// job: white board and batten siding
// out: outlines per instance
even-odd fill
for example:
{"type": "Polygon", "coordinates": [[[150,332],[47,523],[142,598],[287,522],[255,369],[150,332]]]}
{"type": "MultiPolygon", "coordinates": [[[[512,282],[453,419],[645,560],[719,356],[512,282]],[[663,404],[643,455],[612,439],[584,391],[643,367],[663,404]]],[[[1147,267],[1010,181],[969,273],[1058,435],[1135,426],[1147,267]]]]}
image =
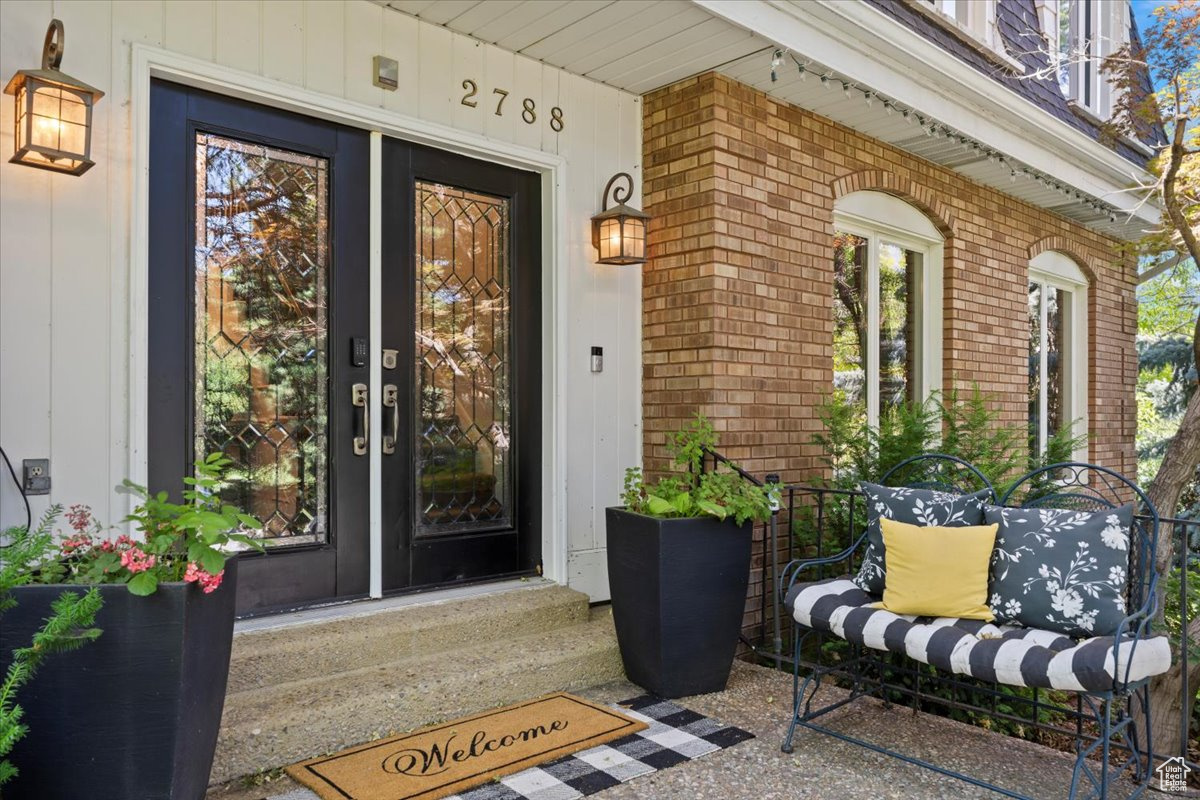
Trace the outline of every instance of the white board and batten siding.
{"type": "MultiPolygon", "coordinates": [[[[547,266],[564,285],[565,301],[556,309],[547,301],[546,315],[558,314],[557,333],[545,349],[564,353],[562,391],[554,400],[564,437],[562,473],[547,481],[560,495],[561,512],[552,533],[567,552],[566,575],[554,576],[598,600],[608,598],[603,508],[618,501],[624,467],[641,463],[641,277],[639,268],[595,265],[588,218],[599,210],[601,190],[613,172],[629,171],[640,189],[641,105],[638,97],[369,2],[154,0],[8,0],[0,4],[0,79],[38,64],[45,27],[53,16],[63,20],[67,34],[63,69],[107,92],[95,109],[92,171],[77,179],[6,163],[13,146],[13,106],[6,96],[0,110],[0,362],[0,441],[19,471],[22,458],[50,457],[53,493],[32,499],[35,515],[52,503],[87,503],[103,521],[119,521],[128,506],[112,489],[124,476],[139,474],[130,431],[145,421],[131,417],[130,373],[145,356],[132,343],[130,330],[146,309],[131,307],[131,265],[135,236],[135,119],[131,47],[138,42],[361,105],[364,119],[378,109],[475,134],[479,144],[496,141],[559,155],[564,161],[560,186],[566,259],[547,266]],[[400,88],[390,93],[371,84],[372,57],[380,53],[400,63],[400,88]],[[605,372],[592,375],[588,356],[593,345],[604,347],[605,372]],[[478,83],[477,108],[462,105],[464,79],[478,83]],[[519,114],[524,97],[536,103],[537,123],[525,124],[519,114]],[[556,134],[547,123],[555,105],[563,110],[564,130],[556,134]],[[495,87],[509,90],[504,116],[495,116],[495,87]]],[[[0,482],[0,526],[23,519],[19,498],[6,475],[0,482]]]]}

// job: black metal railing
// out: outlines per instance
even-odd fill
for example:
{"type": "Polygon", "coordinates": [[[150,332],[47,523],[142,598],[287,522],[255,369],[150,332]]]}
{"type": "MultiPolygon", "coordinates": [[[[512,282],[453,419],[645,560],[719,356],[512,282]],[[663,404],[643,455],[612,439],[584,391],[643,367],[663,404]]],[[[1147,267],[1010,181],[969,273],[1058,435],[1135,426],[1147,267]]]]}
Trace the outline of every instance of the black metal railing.
{"type": "MultiPolygon", "coordinates": [[[[866,513],[861,491],[780,483],[749,474],[718,453],[710,453],[704,468],[730,467],[758,486],[771,484],[779,501],[770,518],[757,526],[754,540],[762,546],[755,567],[760,590],[758,624],[743,632],[742,642],[753,656],[780,669],[793,669],[793,624],[783,607],[779,581],[783,565],[797,558],[822,558],[842,553],[859,539],[865,529],[866,513]]],[[[918,707],[940,706],[955,717],[970,720],[977,712],[1007,724],[1009,731],[1037,741],[1053,742],[1056,737],[1075,737],[1090,720],[1078,695],[1068,697],[1068,693],[1036,689],[1009,690],[969,678],[933,672],[930,668],[879,655],[879,679],[889,684],[889,698],[898,702],[910,701],[918,707]]],[[[1200,520],[1160,518],[1160,536],[1172,536],[1175,542],[1173,562],[1167,581],[1166,604],[1183,676],[1179,700],[1182,753],[1158,753],[1159,758],[1183,756],[1193,769],[1200,769],[1195,753],[1189,752],[1193,702],[1200,687],[1188,684],[1188,669],[1200,653],[1188,640],[1187,631],[1193,620],[1189,599],[1200,605],[1200,520]]],[[[863,547],[841,561],[818,567],[810,581],[856,572],[863,547]]],[[[801,666],[814,666],[819,658],[828,657],[824,642],[837,646],[835,637],[828,637],[810,652],[801,654],[801,666]]]]}

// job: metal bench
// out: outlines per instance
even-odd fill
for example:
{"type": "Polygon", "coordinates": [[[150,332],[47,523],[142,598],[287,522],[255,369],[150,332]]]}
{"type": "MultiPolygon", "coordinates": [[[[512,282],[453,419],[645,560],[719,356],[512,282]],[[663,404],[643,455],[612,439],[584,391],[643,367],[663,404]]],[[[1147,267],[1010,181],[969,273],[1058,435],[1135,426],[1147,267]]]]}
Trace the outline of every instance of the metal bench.
{"type": "MultiPolygon", "coordinates": [[[[899,689],[917,701],[919,694],[887,680],[896,671],[922,678],[913,665],[930,664],[951,687],[969,682],[973,691],[992,692],[994,711],[1003,686],[1070,691],[1076,696],[1076,760],[1068,795],[1106,798],[1112,781],[1129,768],[1137,785],[1130,797],[1141,795],[1152,775],[1150,731],[1141,732],[1134,718],[1150,719],[1148,679],[1170,667],[1170,651],[1167,639],[1149,635],[1156,604],[1154,555],[1160,521],[1156,509],[1136,483],[1110,470],[1092,464],[1064,463],[1038,469],[1018,479],[999,499],[998,506],[1098,511],[1132,501],[1142,510],[1132,523],[1125,600],[1130,611],[1112,636],[1077,640],[1049,631],[965,620],[906,618],[867,605],[876,600],[845,577],[803,583],[810,570],[851,563],[868,538],[865,531],[845,550],[829,557],[792,560],[779,575],[778,596],[795,624],[792,721],[781,750],[791,754],[797,727],[804,727],[1011,797],[1025,797],[1008,789],[827,727],[815,720],[863,696],[887,700],[899,689]],[[814,662],[802,676],[805,643],[812,637],[835,636],[849,643],[850,657],[830,666],[814,662]],[[850,685],[849,695],[814,709],[813,703],[825,677],[836,673],[850,685]],[[1092,721],[1092,731],[1085,730],[1084,718],[1092,721]]],[[[949,455],[928,454],[903,461],[884,475],[880,483],[964,494],[992,488],[984,476],[970,464],[949,455]]],[[[987,708],[974,705],[971,710],[986,713],[987,708]]]]}

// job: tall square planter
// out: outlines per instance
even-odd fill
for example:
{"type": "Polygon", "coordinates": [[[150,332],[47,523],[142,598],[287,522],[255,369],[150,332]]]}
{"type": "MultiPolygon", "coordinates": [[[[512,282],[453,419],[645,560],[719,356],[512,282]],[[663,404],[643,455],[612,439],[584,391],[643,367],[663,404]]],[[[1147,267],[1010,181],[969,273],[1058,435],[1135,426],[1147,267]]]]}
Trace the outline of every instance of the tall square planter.
{"type": "Polygon", "coordinates": [[[627,678],[659,696],[669,698],[720,691],[726,688],[745,608],[751,556],[751,522],[740,526],[710,518],[658,519],[614,507],[606,509],[608,566],[614,621],[627,678]]]}
{"type": "MultiPolygon", "coordinates": [[[[103,635],[82,648],[47,658],[17,698],[30,732],[15,747],[10,758],[20,773],[2,793],[6,800],[201,800],[206,792],[226,691],[234,615],[237,561],[230,558],[221,587],[206,596],[196,584],[164,583],[149,597],[132,596],[124,585],[100,585],[104,603],[95,620],[103,635]]],[[[65,589],[85,593],[89,586],[63,585],[27,585],[14,590],[17,605],[0,616],[0,668],[7,669],[13,647],[27,646],[50,612],[50,605],[65,589]]]]}

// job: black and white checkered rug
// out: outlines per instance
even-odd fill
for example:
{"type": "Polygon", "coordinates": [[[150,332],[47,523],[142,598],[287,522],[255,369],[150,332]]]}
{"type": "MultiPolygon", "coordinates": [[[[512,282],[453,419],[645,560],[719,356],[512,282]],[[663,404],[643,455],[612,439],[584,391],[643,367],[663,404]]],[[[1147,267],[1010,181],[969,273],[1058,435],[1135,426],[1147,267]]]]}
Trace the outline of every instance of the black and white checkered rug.
{"type": "MultiPolygon", "coordinates": [[[[617,704],[623,713],[647,723],[648,727],[640,732],[517,773],[457,795],[450,796],[445,800],[574,800],[644,775],[673,766],[754,738],[753,734],[653,696],[645,695],[617,704]]],[[[268,800],[319,800],[318,796],[306,789],[300,789],[268,800]]]]}

